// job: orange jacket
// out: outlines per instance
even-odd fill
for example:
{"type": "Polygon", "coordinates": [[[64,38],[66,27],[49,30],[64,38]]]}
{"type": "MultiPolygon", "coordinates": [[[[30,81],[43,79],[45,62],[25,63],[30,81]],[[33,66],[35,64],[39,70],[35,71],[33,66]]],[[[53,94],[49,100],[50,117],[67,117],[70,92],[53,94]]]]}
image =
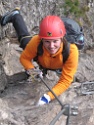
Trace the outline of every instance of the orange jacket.
{"type": "MultiPolygon", "coordinates": [[[[79,52],[76,45],[74,44],[70,44],[70,53],[68,58],[66,62],[63,65],[62,56],[63,43],[62,43],[60,48],[58,52],[56,54],[52,55],[50,55],[50,54],[43,46],[43,51],[44,51],[42,56],[39,56],[38,59],[39,62],[43,67],[51,69],[55,69],[62,68],[62,73],[58,82],[52,89],[54,93],[58,96],[62,93],[69,88],[70,85],[73,80],[73,77],[77,69],[78,64],[78,60],[79,52]]],[[[26,70],[29,69],[34,68],[34,66],[32,62],[32,60],[35,56],[36,57],[37,52],[37,48],[40,41],[40,39],[38,35],[37,35],[33,37],[27,45],[25,49],[22,53],[20,57],[20,61],[22,65],[23,65],[26,70]]],[[[52,93],[50,92],[48,92],[48,96],[49,95],[51,99],[54,99],[54,97],[52,93]]]]}

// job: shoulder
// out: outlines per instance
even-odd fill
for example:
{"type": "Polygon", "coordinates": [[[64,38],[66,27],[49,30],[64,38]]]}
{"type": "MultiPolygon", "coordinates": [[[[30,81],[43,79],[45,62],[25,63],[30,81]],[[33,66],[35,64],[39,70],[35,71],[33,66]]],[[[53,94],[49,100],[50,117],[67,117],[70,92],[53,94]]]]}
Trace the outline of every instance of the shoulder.
{"type": "Polygon", "coordinates": [[[70,50],[77,50],[78,52],[78,49],[76,45],[74,44],[70,44],[70,50]]]}
{"type": "Polygon", "coordinates": [[[41,40],[39,36],[38,35],[34,35],[36,36],[33,36],[27,45],[27,46],[31,48],[31,47],[35,47],[34,48],[38,46],[41,40]]]}
{"type": "Polygon", "coordinates": [[[31,53],[33,52],[37,52],[37,48],[41,40],[39,36],[38,35],[34,35],[36,36],[33,36],[27,45],[25,49],[25,51],[27,51],[31,53]]]}
{"type": "Polygon", "coordinates": [[[76,45],[74,44],[70,44],[70,51],[69,58],[76,60],[75,59],[76,57],[77,59],[79,55],[79,51],[76,45]]]}
{"type": "Polygon", "coordinates": [[[74,44],[70,44],[70,51],[67,61],[65,63],[65,67],[66,65],[68,69],[68,66],[73,67],[77,67],[78,63],[79,55],[79,51],[76,45],[74,44]]]}
{"type": "Polygon", "coordinates": [[[70,53],[78,54],[79,52],[78,47],[74,44],[70,44],[70,53]]]}
{"type": "Polygon", "coordinates": [[[39,43],[41,39],[40,39],[39,35],[34,35],[31,39],[29,43],[33,44],[32,43],[34,44],[39,43]]]}

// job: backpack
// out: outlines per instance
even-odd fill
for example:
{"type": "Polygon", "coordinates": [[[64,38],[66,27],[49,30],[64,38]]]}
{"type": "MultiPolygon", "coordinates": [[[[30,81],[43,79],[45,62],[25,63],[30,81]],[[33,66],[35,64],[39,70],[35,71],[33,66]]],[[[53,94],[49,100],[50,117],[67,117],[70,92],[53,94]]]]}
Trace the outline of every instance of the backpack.
{"type": "Polygon", "coordinates": [[[84,45],[84,35],[82,27],[80,27],[78,23],[72,19],[68,18],[62,18],[63,21],[65,25],[66,31],[65,39],[68,40],[66,41],[72,44],[73,44],[73,43],[77,45],[75,46],[77,46],[79,50],[83,49],[84,45]]]}
{"type": "MultiPolygon", "coordinates": [[[[69,18],[62,18],[63,23],[64,22],[66,30],[66,35],[64,37],[67,42],[67,43],[68,44],[64,43],[64,48],[62,52],[63,62],[64,64],[68,58],[68,57],[70,53],[70,44],[74,44],[78,47],[78,51],[79,50],[83,49],[84,45],[84,34],[82,28],[83,27],[80,27],[78,23],[75,21],[69,18]]],[[[42,40],[38,46],[37,51],[37,55],[34,59],[34,61],[37,61],[38,57],[39,55],[40,57],[43,53],[43,50],[42,45],[43,47],[43,43],[42,40]]],[[[46,74],[48,69],[46,69],[40,66],[41,68],[41,69],[45,70],[46,74]]],[[[58,71],[62,72],[59,70],[58,70],[58,71]]]]}

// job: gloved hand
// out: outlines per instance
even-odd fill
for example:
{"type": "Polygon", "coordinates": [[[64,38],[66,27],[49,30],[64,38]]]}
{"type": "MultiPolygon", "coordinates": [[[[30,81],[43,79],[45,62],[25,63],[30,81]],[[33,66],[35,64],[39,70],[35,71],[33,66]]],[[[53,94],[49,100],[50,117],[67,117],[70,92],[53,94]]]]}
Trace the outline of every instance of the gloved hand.
{"type": "Polygon", "coordinates": [[[33,68],[31,69],[29,69],[25,72],[29,75],[28,82],[37,81],[39,82],[40,80],[39,76],[42,77],[43,77],[42,74],[43,74],[41,70],[33,68]]]}
{"type": "Polygon", "coordinates": [[[48,104],[51,100],[49,95],[45,94],[39,99],[39,100],[37,105],[40,106],[46,104],[48,104]]]}

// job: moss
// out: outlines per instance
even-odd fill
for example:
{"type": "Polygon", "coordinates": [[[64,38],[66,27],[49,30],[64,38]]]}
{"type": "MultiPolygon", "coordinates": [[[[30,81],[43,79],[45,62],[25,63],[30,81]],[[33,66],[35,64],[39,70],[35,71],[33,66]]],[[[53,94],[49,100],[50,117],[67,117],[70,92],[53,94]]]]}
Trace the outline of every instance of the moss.
{"type": "Polygon", "coordinates": [[[86,6],[81,6],[79,2],[79,0],[65,0],[64,6],[63,4],[61,7],[62,8],[63,6],[64,10],[64,15],[68,16],[69,15],[73,15],[75,17],[82,17],[85,13],[86,11],[90,11],[89,10],[88,6],[84,5],[86,6]]]}

